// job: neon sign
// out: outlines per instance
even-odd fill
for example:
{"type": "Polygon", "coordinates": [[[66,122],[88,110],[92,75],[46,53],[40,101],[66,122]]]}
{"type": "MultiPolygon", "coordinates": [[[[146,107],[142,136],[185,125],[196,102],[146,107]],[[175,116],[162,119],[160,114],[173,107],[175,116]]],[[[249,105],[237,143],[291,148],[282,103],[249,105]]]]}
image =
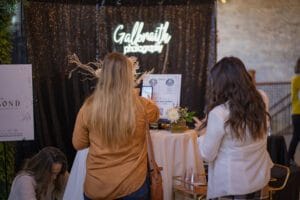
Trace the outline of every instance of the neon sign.
{"type": "Polygon", "coordinates": [[[171,38],[171,35],[167,32],[169,27],[169,22],[166,21],[164,24],[160,24],[156,27],[155,28],[153,32],[143,32],[144,22],[140,22],[136,21],[130,33],[125,33],[127,32],[123,31],[124,27],[122,24],[117,26],[113,33],[113,41],[118,44],[123,45],[123,52],[124,54],[131,53],[140,53],[144,54],[148,52],[151,53],[157,52],[160,54],[163,48],[163,44],[168,44],[171,38]]]}

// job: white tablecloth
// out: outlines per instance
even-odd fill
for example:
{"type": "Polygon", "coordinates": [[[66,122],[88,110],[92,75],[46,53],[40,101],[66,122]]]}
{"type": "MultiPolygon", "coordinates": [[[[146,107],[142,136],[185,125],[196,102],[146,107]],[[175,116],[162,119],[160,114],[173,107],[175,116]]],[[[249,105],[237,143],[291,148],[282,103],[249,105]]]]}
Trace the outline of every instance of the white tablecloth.
{"type": "Polygon", "coordinates": [[[169,131],[161,130],[154,130],[150,132],[153,144],[155,159],[159,166],[163,167],[162,175],[163,179],[164,200],[172,200],[172,180],[173,176],[182,176],[186,170],[192,169],[194,172],[197,171],[201,174],[204,174],[204,166],[198,150],[197,135],[195,131],[193,130],[186,131],[185,133],[170,133],[169,131]]]}
{"type": "Polygon", "coordinates": [[[66,200],[84,200],[83,193],[83,187],[86,171],[86,158],[88,153],[88,149],[89,148],[78,151],[74,160],[65,190],[65,191],[63,199],[66,200]]]}
{"type": "MultiPolygon", "coordinates": [[[[151,136],[153,144],[155,159],[159,166],[163,167],[162,176],[163,180],[164,194],[164,200],[172,200],[172,176],[180,176],[184,174],[185,170],[191,169],[200,173],[204,173],[203,161],[200,157],[198,149],[196,132],[192,130],[187,131],[184,133],[179,133],[173,134],[168,131],[162,130],[151,130],[151,136]]],[[[64,195],[64,200],[83,200],[83,185],[85,174],[85,164],[88,148],[77,152],[71,171],[64,195]]]]}

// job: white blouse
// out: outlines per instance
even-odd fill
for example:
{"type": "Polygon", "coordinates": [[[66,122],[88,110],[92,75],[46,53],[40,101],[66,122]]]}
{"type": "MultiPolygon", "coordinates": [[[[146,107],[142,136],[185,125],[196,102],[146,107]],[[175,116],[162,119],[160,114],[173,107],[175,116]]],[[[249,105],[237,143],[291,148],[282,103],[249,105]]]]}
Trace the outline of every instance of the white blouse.
{"type": "MultiPolygon", "coordinates": [[[[10,193],[8,199],[9,200],[37,200],[36,195],[35,189],[37,184],[33,176],[25,172],[22,172],[15,177],[12,184],[10,193]]],[[[41,199],[46,200],[51,200],[55,199],[62,200],[62,197],[63,193],[56,197],[52,194],[54,189],[54,185],[53,184],[49,184],[47,192],[41,199]]]]}
{"type": "Polygon", "coordinates": [[[207,199],[230,195],[239,195],[251,193],[261,189],[268,184],[270,177],[270,170],[273,164],[267,151],[267,133],[263,139],[254,141],[250,136],[248,130],[246,133],[246,139],[242,141],[232,138],[230,132],[230,128],[226,128],[226,132],[225,134],[224,126],[225,122],[228,118],[229,114],[229,110],[225,104],[216,107],[208,114],[208,123],[206,129],[206,133],[198,138],[198,141],[200,153],[203,159],[209,163],[208,174],[208,188],[207,199]]]}
{"type": "Polygon", "coordinates": [[[22,174],[20,174],[16,176],[12,184],[11,190],[9,195],[8,200],[36,200],[36,194],[35,192],[36,182],[32,176],[26,173],[22,174]]]}

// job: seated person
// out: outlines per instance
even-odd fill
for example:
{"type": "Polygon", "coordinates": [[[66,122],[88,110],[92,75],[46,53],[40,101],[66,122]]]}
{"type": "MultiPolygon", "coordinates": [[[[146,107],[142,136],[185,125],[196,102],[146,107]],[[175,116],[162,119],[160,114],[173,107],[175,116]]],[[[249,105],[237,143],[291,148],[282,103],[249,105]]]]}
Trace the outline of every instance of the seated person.
{"type": "Polygon", "coordinates": [[[64,191],[65,186],[67,182],[68,175],[67,168],[67,161],[66,157],[58,148],[52,147],[45,147],[39,152],[34,156],[26,161],[24,166],[17,175],[14,179],[12,185],[10,193],[8,200],[35,200],[39,199],[46,200],[57,200],[62,199],[64,191]]]}

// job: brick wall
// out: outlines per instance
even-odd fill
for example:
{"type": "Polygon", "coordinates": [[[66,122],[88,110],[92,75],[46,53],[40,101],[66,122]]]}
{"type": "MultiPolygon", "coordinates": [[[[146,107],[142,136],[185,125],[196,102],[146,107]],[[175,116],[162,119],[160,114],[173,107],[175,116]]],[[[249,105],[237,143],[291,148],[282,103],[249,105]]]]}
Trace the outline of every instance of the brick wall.
{"type": "Polygon", "coordinates": [[[227,0],[227,3],[223,4],[218,2],[217,7],[217,30],[218,38],[217,49],[218,59],[227,56],[233,55],[241,58],[249,69],[251,68],[257,71],[256,76],[257,82],[268,82],[289,81],[293,73],[293,67],[300,56],[300,0],[227,0]]]}

